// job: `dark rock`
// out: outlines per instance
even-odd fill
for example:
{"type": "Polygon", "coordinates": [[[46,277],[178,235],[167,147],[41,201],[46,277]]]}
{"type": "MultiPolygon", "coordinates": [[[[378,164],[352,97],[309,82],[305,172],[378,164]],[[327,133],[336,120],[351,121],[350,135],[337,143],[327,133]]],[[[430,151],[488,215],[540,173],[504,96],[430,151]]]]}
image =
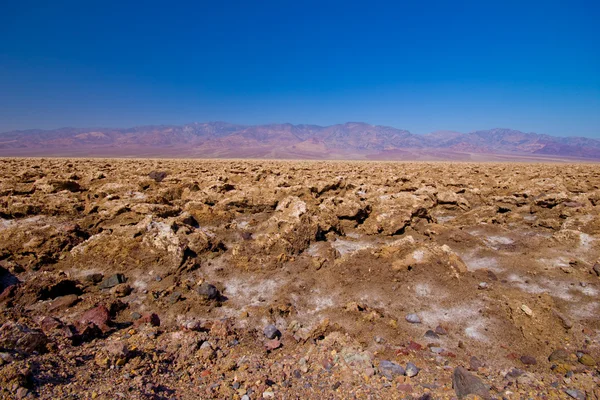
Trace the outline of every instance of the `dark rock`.
{"type": "Polygon", "coordinates": [[[116,286],[120,284],[125,282],[126,280],[125,276],[122,274],[115,274],[107,278],[100,284],[100,288],[104,289],[108,289],[116,286]]]}
{"type": "Polygon", "coordinates": [[[408,377],[412,377],[416,376],[419,372],[420,370],[414,363],[410,362],[408,362],[405,369],[405,375],[408,377]]]}
{"type": "Polygon", "coordinates": [[[271,324],[265,327],[263,331],[264,335],[269,339],[273,339],[277,338],[281,336],[281,332],[279,331],[275,325],[271,324]]]}
{"type": "Polygon", "coordinates": [[[570,353],[564,349],[557,349],[552,352],[548,358],[549,361],[552,362],[558,361],[567,362],[571,361],[570,353]]]}
{"type": "Polygon", "coordinates": [[[432,330],[427,330],[424,336],[424,337],[430,339],[437,340],[439,339],[439,335],[435,332],[432,330]]]}
{"type": "Polygon", "coordinates": [[[219,296],[219,291],[214,285],[203,282],[197,289],[197,293],[202,297],[207,300],[214,300],[218,298],[219,296]]]}
{"type": "Polygon", "coordinates": [[[534,357],[526,355],[524,355],[520,357],[520,360],[523,364],[528,365],[535,365],[537,364],[537,360],[534,357]]]}
{"type": "Polygon", "coordinates": [[[169,297],[169,303],[173,304],[180,300],[182,296],[182,293],[178,291],[174,291],[169,297]]]}
{"type": "Polygon", "coordinates": [[[91,273],[93,274],[86,275],[84,278],[85,281],[88,282],[95,284],[99,283],[101,282],[103,278],[103,274],[99,273],[91,273]]]}
{"type": "Polygon", "coordinates": [[[151,171],[148,175],[148,177],[152,179],[156,182],[159,183],[163,181],[167,176],[167,172],[163,171],[151,171]]]}
{"type": "Polygon", "coordinates": [[[491,399],[488,387],[477,377],[469,372],[464,368],[459,366],[454,371],[452,380],[454,389],[459,399],[461,399],[471,394],[477,395],[487,400],[491,399]]]}
{"type": "Polygon", "coordinates": [[[397,376],[401,376],[405,374],[405,371],[403,367],[393,362],[386,360],[382,360],[379,364],[378,368],[381,375],[385,376],[387,379],[392,380],[397,376]]]}
{"type": "Polygon", "coordinates": [[[600,277],[600,263],[595,263],[595,264],[592,269],[595,274],[600,277]]]}

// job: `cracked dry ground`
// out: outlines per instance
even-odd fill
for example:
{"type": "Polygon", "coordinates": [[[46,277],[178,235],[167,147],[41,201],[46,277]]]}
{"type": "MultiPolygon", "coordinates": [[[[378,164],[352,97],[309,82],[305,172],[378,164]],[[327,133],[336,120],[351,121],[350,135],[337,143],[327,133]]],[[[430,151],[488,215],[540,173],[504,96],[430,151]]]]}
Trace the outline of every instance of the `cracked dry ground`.
{"type": "Polygon", "coordinates": [[[458,398],[599,398],[600,282],[600,165],[227,161],[136,160],[0,159],[0,398],[142,399],[377,398],[435,399],[458,398]]]}

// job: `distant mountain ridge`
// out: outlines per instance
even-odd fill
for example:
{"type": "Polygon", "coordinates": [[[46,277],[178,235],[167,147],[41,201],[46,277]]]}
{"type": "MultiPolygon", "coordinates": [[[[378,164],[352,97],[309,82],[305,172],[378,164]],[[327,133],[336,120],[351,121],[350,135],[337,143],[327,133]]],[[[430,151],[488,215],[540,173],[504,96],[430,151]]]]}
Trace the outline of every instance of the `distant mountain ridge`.
{"type": "Polygon", "coordinates": [[[124,129],[106,128],[65,128],[50,130],[28,130],[0,133],[0,156],[130,156],[264,158],[335,159],[353,158],[364,159],[480,159],[502,156],[511,159],[546,157],[600,160],[600,140],[581,137],[559,137],[500,128],[463,133],[448,131],[439,131],[423,135],[413,134],[406,130],[357,122],[351,122],[329,126],[281,124],[253,125],[241,125],[224,122],[210,122],[176,125],[142,126],[124,129]]]}

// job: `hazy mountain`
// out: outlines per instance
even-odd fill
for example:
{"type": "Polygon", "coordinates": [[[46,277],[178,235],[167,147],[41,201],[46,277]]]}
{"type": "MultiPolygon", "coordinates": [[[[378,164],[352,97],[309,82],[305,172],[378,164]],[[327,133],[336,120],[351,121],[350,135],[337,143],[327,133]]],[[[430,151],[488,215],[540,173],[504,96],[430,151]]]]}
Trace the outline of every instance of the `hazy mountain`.
{"type": "Polygon", "coordinates": [[[277,158],[311,158],[406,159],[501,159],[554,158],[600,159],[600,141],[581,137],[556,137],[507,129],[480,130],[468,133],[449,131],[438,131],[423,135],[413,134],[406,130],[357,122],[351,122],[329,126],[281,124],[257,125],[239,125],[222,122],[208,122],[182,125],[141,126],[125,129],[103,128],[86,129],[80,128],[64,128],[52,130],[28,130],[0,133],[0,156],[142,156],[187,157],[254,157],[277,158]]]}

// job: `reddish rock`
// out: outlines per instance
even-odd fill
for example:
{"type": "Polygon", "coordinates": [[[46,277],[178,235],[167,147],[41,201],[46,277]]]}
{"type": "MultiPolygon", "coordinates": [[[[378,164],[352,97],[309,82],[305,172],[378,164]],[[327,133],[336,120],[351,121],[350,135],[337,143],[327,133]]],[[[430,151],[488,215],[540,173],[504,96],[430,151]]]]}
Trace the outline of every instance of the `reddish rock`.
{"type": "Polygon", "coordinates": [[[90,323],[97,326],[103,333],[105,333],[110,330],[110,312],[104,305],[100,305],[87,311],[77,320],[78,330],[83,331],[90,323]]]}
{"type": "Polygon", "coordinates": [[[269,351],[275,350],[281,346],[281,341],[278,339],[274,339],[267,341],[265,344],[266,349],[269,351]]]}
{"type": "Polygon", "coordinates": [[[408,393],[413,392],[413,388],[412,385],[408,384],[398,384],[397,387],[398,390],[403,392],[407,392],[408,393]]]}
{"type": "Polygon", "coordinates": [[[527,365],[535,365],[537,364],[537,360],[533,357],[531,356],[525,355],[520,357],[520,361],[524,364],[527,365]]]}
{"type": "Polygon", "coordinates": [[[53,300],[48,308],[48,311],[56,311],[66,309],[74,305],[80,301],[79,297],[73,293],[69,295],[57,297],[55,300],[53,300]]]}
{"type": "Polygon", "coordinates": [[[134,326],[136,327],[140,326],[144,324],[148,324],[152,326],[156,327],[160,326],[160,319],[158,315],[154,313],[147,313],[149,314],[144,314],[142,317],[135,321],[134,326]]]}
{"type": "Polygon", "coordinates": [[[43,332],[48,333],[54,330],[63,326],[62,322],[57,318],[46,316],[40,322],[40,326],[43,332]]]}
{"type": "Polygon", "coordinates": [[[409,345],[406,347],[410,350],[417,351],[419,351],[423,349],[423,346],[420,344],[416,342],[412,341],[410,341],[409,345]]]}

